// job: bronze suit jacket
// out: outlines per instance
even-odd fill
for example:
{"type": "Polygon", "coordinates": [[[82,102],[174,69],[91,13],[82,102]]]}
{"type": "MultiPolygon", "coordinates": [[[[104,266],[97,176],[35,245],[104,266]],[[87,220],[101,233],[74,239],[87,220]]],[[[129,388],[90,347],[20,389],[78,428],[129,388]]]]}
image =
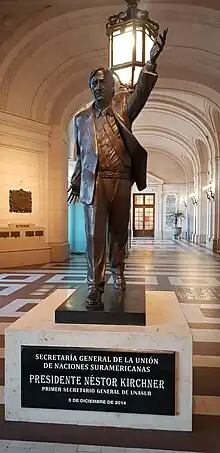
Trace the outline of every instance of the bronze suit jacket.
{"type": "MultiPolygon", "coordinates": [[[[140,144],[131,131],[131,127],[133,122],[144,106],[157,80],[157,74],[149,71],[147,65],[141,71],[138,82],[132,95],[126,91],[119,92],[112,98],[112,110],[124,144],[122,148],[115,148],[123,162],[123,153],[129,153],[131,158],[131,174],[132,182],[137,184],[138,190],[143,190],[146,186],[147,156],[147,152],[140,144]]],[[[74,121],[74,128],[76,151],[77,158],[74,172],[71,179],[71,183],[75,193],[80,195],[80,201],[85,204],[92,204],[93,200],[97,170],[98,158],[98,153],[93,112],[93,104],[87,109],[82,111],[77,114],[74,121]]]]}

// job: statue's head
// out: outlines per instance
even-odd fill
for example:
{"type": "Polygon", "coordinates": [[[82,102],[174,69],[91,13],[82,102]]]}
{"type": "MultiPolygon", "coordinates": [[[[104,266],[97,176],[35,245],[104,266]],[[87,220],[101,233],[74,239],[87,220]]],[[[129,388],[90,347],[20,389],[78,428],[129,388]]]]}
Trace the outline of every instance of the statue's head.
{"type": "Polygon", "coordinates": [[[101,67],[91,72],[89,76],[89,86],[92,92],[94,98],[97,103],[103,103],[108,104],[111,102],[112,98],[114,95],[114,87],[115,83],[112,72],[110,70],[103,67],[101,67]]]}

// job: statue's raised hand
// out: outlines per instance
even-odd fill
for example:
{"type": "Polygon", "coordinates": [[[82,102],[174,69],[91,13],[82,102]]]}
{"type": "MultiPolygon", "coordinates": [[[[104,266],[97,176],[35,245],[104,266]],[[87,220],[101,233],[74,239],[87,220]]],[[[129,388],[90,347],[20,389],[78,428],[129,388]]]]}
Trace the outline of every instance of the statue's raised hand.
{"type": "Polygon", "coordinates": [[[167,32],[168,34],[168,28],[164,30],[163,33],[160,33],[155,42],[151,50],[150,55],[150,60],[152,64],[156,64],[156,62],[161,52],[162,52],[166,42],[167,32]]]}
{"type": "Polygon", "coordinates": [[[74,204],[78,202],[79,202],[79,195],[76,191],[76,190],[75,186],[71,185],[70,186],[67,192],[69,193],[68,198],[68,204],[74,203],[72,204],[74,204]]]}

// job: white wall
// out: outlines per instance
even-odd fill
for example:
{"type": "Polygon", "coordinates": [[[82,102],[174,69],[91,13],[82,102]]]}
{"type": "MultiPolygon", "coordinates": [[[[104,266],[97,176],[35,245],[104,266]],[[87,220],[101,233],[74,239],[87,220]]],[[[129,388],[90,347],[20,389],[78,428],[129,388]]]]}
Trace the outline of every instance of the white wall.
{"type": "Polygon", "coordinates": [[[0,226],[6,226],[10,223],[32,223],[37,226],[44,227],[47,237],[48,231],[48,155],[50,133],[50,127],[43,124],[20,118],[5,113],[0,113],[0,191],[1,195],[0,200],[0,226]],[[9,190],[16,190],[21,189],[32,192],[32,213],[28,213],[22,214],[9,212],[9,190]]]}

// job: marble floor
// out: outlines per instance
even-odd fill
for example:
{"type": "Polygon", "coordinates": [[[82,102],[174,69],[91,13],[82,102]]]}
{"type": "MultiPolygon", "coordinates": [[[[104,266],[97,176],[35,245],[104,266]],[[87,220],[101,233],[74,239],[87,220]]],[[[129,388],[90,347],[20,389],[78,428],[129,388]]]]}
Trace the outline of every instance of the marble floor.
{"type": "MultiPolygon", "coordinates": [[[[128,286],[135,284],[145,285],[149,291],[175,291],[193,334],[193,378],[194,412],[192,433],[184,433],[113,429],[59,425],[5,422],[4,417],[4,329],[30,310],[58,288],[73,288],[86,281],[86,264],[84,255],[72,255],[68,263],[43,265],[44,266],[0,270],[0,440],[0,452],[16,453],[29,451],[37,453],[46,451],[63,452],[123,453],[160,453],[193,452],[220,453],[219,431],[220,427],[220,257],[206,250],[181,241],[144,239],[135,239],[132,244],[132,248],[126,263],[126,278],[128,286]],[[115,446],[114,450],[108,447],[115,446]]],[[[108,268],[106,278],[108,284],[113,283],[108,268]]]]}
{"type": "MultiPolygon", "coordinates": [[[[44,443],[34,442],[5,441],[0,441],[0,453],[164,453],[164,450],[126,448],[116,447],[118,448],[111,447],[87,445],[65,444],[44,443]]],[[[166,453],[178,453],[178,451],[170,450],[166,450],[166,453]]],[[[191,453],[189,452],[181,452],[184,453],[191,453]]]]}

